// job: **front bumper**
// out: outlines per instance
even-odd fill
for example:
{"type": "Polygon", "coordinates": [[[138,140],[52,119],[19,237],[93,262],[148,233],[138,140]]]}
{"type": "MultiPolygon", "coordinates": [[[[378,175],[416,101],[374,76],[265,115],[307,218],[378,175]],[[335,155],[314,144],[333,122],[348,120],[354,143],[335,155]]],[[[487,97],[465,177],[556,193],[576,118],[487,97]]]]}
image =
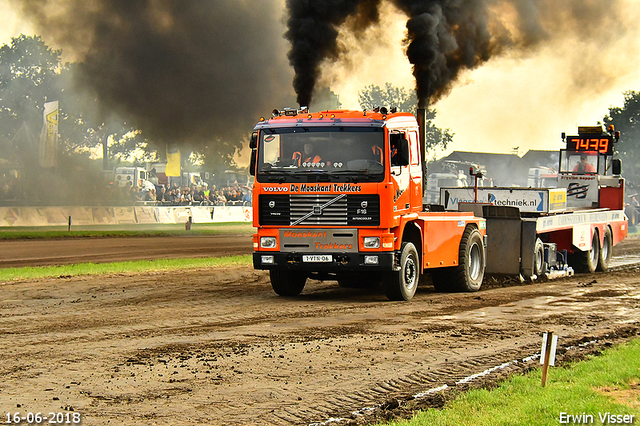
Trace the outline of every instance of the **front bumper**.
{"type": "Polygon", "coordinates": [[[330,273],[343,272],[374,271],[389,271],[393,269],[395,256],[394,252],[352,253],[293,253],[271,252],[253,252],[253,264],[255,269],[263,269],[294,270],[312,272],[326,272],[330,273]],[[332,262],[303,262],[303,255],[326,255],[331,254],[332,258],[332,262]],[[377,264],[365,263],[365,256],[369,257],[373,256],[377,257],[377,264]],[[272,256],[270,264],[263,261],[263,256],[272,256]]]}

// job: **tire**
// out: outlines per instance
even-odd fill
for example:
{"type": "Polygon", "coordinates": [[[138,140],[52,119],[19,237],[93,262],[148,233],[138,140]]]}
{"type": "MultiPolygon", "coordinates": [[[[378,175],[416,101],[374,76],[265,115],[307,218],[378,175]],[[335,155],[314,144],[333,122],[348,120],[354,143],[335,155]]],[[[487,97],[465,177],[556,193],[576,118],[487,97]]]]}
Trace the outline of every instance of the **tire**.
{"type": "Polygon", "coordinates": [[[306,283],[307,277],[303,272],[285,271],[272,269],[270,272],[270,279],[273,290],[280,296],[288,297],[300,295],[306,283]]]}
{"type": "Polygon", "coordinates": [[[534,253],[533,266],[534,264],[534,273],[537,277],[541,277],[546,271],[546,266],[544,258],[544,247],[543,242],[539,239],[537,239],[535,244],[534,253]]]}
{"type": "Polygon", "coordinates": [[[596,269],[601,272],[606,272],[609,270],[609,266],[612,255],[613,245],[613,240],[612,236],[611,229],[607,226],[605,230],[602,247],[601,245],[598,258],[598,265],[596,269]]]}
{"type": "Polygon", "coordinates": [[[456,272],[452,275],[451,288],[453,291],[464,292],[474,292],[479,290],[483,282],[486,263],[485,251],[482,236],[476,228],[472,227],[467,227],[464,232],[460,243],[459,254],[459,265],[454,268],[456,272]]]}
{"type": "Polygon", "coordinates": [[[447,292],[451,291],[451,277],[456,273],[454,268],[447,267],[449,268],[437,268],[431,270],[431,276],[433,285],[436,292],[447,292]]]}
{"type": "Polygon", "coordinates": [[[365,273],[353,274],[347,274],[338,276],[337,280],[340,287],[345,288],[374,288],[379,286],[382,280],[379,273],[363,272],[365,273]]]}
{"type": "Polygon", "coordinates": [[[592,273],[596,271],[600,255],[600,245],[597,231],[593,233],[592,242],[591,250],[585,251],[576,250],[570,257],[570,264],[576,273],[592,273]]]}
{"type": "Polygon", "coordinates": [[[401,247],[400,262],[400,270],[391,272],[386,278],[383,283],[386,296],[391,300],[396,301],[409,301],[414,295],[417,288],[420,276],[420,266],[418,253],[413,243],[409,242],[403,242],[401,247]]]}

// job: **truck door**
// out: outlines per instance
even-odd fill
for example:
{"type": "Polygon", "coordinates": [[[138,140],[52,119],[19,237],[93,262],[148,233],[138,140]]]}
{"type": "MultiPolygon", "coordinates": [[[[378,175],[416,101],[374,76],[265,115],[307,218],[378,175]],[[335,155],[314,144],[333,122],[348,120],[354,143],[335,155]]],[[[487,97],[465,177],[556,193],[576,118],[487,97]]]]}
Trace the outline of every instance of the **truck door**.
{"type": "Polygon", "coordinates": [[[398,155],[397,157],[398,148],[401,139],[409,137],[406,133],[394,131],[395,132],[389,134],[390,142],[391,175],[394,187],[394,213],[405,213],[409,210],[411,201],[410,183],[411,179],[410,171],[410,166],[403,166],[397,165],[398,155]]]}
{"type": "Polygon", "coordinates": [[[408,132],[408,137],[410,149],[410,161],[409,170],[411,178],[410,185],[411,208],[418,211],[422,210],[423,199],[422,178],[423,180],[419,145],[417,132],[415,131],[408,132]]]}

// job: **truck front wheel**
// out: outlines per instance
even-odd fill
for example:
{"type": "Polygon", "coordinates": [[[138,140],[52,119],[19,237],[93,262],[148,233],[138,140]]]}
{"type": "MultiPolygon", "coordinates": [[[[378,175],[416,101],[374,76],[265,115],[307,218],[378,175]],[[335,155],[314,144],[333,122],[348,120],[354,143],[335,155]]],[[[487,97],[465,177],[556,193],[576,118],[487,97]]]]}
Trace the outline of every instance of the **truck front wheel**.
{"type": "Polygon", "coordinates": [[[482,235],[475,227],[467,227],[464,232],[460,243],[459,252],[459,264],[455,269],[455,273],[452,278],[452,290],[462,292],[474,292],[479,290],[483,282],[486,263],[485,258],[485,253],[482,235]]]}
{"type": "Polygon", "coordinates": [[[290,297],[299,295],[303,290],[306,283],[307,277],[303,272],[289,271],[285,271],[272,269],[270,272],[270,279],[273,290],[280,296],[290,297]]]}
{"type": "Polygon", "coordinates": [[[420,275],[420,266],[418,253],[413,243],[409,242],[403,242],[401,247],[400,260],[400,269],[397,271],[392,271],[385,279],[383,284],[386,296],[391,300],[395,301],[410,300],[414,295],[417,288],[420,275]]]}

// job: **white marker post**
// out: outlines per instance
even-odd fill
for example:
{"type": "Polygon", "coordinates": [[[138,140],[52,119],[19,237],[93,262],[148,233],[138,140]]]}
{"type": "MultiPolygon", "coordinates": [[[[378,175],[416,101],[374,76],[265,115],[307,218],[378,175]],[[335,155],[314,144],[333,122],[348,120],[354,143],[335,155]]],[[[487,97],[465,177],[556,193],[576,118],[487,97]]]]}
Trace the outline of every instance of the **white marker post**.
{"type": "Polygon", "coordinates": [[[543,334],[543,339],[541,353],[540,363],[543,364],[542,379],[541,385],[545,388],[547,377],[548,369],[549,365],[554,366],[555,360],[555,356],[558,338],[558,336],[554,335],[553,331],[548,331],[543,334]]]}

